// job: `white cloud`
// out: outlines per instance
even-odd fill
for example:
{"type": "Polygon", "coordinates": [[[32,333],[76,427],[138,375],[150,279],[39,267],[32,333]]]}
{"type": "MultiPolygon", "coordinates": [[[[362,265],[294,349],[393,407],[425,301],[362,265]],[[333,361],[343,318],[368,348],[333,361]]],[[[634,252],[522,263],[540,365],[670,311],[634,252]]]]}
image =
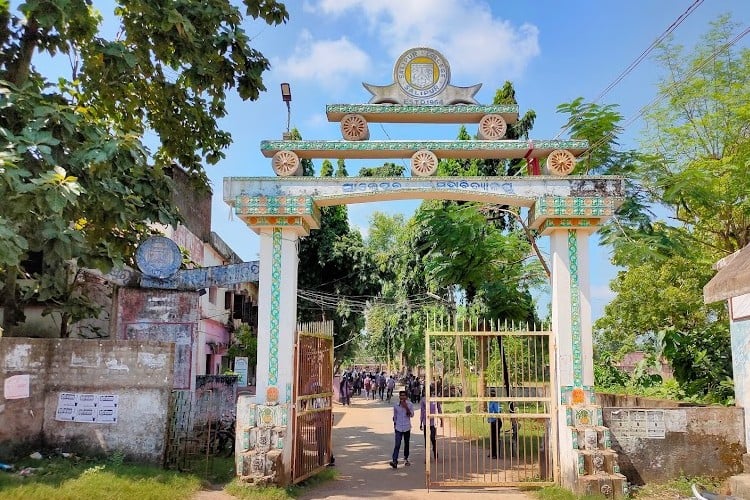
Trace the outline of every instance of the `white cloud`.
{"type": "Polygon", "coordinates": [[[326,88],[336,88],[348,81],[350,77],[365,74],[370,65],[370,57],[362,50],[345,37],[334,40],[314,40],[308,31],[302,31],[293,55],[285,61],[275,61],[274,66],[282,77],[297,81],[303,80],[314,81],[326,88]]]}
{"type": "Polygon", "coordinates": [[[339,16],[350,15],[357,20],[365,19],[371,32],[394,61],[404,51],[412,47],[425,46],[437,49],[447,57],[454,75],[461,75],[460,81],[454,78],[451,82],[455,85],[472,85],[481,81],[490,81],[496,85],[507,79],[515,79],[522,75],[530,60],[540,53],[537,27],[530,24],[515,26],[508,21],[494,16],[487,2],[476,0],[380,0],[376,1],[352,0],[320,0],[306,4],[307,11],[327,16],[339,16]],[[473,77],[478,81],[462,81],[473,77]]]}

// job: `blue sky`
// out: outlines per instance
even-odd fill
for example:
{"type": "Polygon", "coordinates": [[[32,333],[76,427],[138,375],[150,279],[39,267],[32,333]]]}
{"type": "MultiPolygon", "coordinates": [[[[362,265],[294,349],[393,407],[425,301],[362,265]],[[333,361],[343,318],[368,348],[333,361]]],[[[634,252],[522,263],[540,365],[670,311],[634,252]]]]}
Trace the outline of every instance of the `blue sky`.
{"type": "MultiPolygon", "coordinates": [[[[244,102],[232,95],[228,104],[229,114],[222,123],[235,140],[222,163],[206,168],[214,189],[212,227],[245,261],[258,259],[258,237],[232,214],[222,200],[223,177],[272,176],[271,160],[260,155],[260,140],[281,139],[288,117],[279,89],[281,81],[292,84],[291,126],[298,129],[305,139],[340,139],[339,124],[326,121],[325,104],[367,102],[370,97],[361,82],[383,85],[392,83],[395,59],[407,48],[424,46],[439,50],[450,63],[452,85],[484,84],[476,97],[480,103],[490,104],[496,90],[508,79],[514,83],[521,115],[532,108],[538,114],[531,139],[553,139],[560,131],[566,117],[555,112],[558,105],[580,97],[592,101],[657,38],[693,4],[699,5],[674,31],[675,41],[691,48],[719,13],[732,13],[734,21],[744,27],[750,24],[750,0],[632,0],[625,2],[597,0],[518,0],[514,1],[454,0],[296,0],[285,2],[291,18],[288,23],[274,28],[261,22],[248,22],[246,28],[254,46],[270,59],[273,68],[263,76],[267,89],[256,102],[244,102]]],[[[658,71],[650,59],[641,63],[599,102],[617,105],[627,122],[654,100],[658,71]]],[[[370,124],[371,139],[452,139],[457,135],[458,125],[426,126],[422,125],[370,124]]],[[[611,295],[607,285],[615,273],[606,251],[593,242],[591,267],[594,316],[598,318],[611,295]]],[[[352,225],[365,229],[373,211],[411,214],[419,201],[350,205],[349,214],[352,225]]],[[[622,138],[623,146],[636,149],[641,121],[636,119],[622,138]]],[[[111,29],[112,2],[95,1],[107,19],[105,29],[111,29]]],[[[350,175],[355,175],[361,166],[377,166],[377,161],[357,162],[346,162],[350,175]]],[[[742,39],[740,45],[749,46],[750,39],[742,39]]]]}
{"type": "MultiPolygon", "coordinates": [[[[566,118],[556,113],[556,106],[579,97],[593,101],[696,1],[634,0],[626,2],[570,0],[496,1],[466,0],[309,0],[287,2],[291,20],[286,25],[271,28],[256,24],[248,28],[254,45],[272,61],[272,68],[264,77],[268,90],[257,102],[232,104],[227,124],[236,139],[223,163],[208,171],[216,189],[212,226],[244,259],[257,259],[257,237],[237,219],[230,220],[229,209],[221,199],[221,178],[233,176],[273,176],[270,160],[260,155],[259,144],[262,139],[279,139],[286,126],[286,110],[280,96],[279,83],[288,81],[292,87],[291,124],[307,139],[340,139],[338,124],[326,121],[324,105],[338,103],[366,103],[370,96],[360,83],[389,84],[393,79],[393,65],[400,54],[410,47],[427,46],[442,52],[450,64],[452,85],[484,84],[476,97],[480,103],[490,104],[495,92],[507,79],[514,83],[521,115],[532,108],[537,114],[532,139],[556,138],[566,118]]],[[[600,103],[617,104],[626,121],[638,115],[643,107],[654,101],[658,70],[650,58],[639,64],[628,76],[604,96],[600,103]]],[[[743,0],[709,0],[702,2],[672,33],[676,42],[691,48],[719,14],[728,13],[743,27],[750,23],[750,2],[743,0]]],[[[591,287],[594,317],[599,317],[612,295],[607,285],[617,271],[609,262],[607,249],[598,246],[592,237],[591,287]]],[[[370,124],[371,139],[454,139],[459,126],[370,124]]],[[[350,223],[365,229],[373,211],[410,214],[419,202],[349,205],[350,223]]],[[[636,148],[641,121],[636,119],[622,138],[624,147],[636,148]]],[[[354,176],[361,166],[378,164],[348,161],[348,172],[354,176]]],[[[548,301],[542,293],[538,301],[544,310],[548,301]]],[[[546,248],[546,237],[539,242],[546,248]]]]}

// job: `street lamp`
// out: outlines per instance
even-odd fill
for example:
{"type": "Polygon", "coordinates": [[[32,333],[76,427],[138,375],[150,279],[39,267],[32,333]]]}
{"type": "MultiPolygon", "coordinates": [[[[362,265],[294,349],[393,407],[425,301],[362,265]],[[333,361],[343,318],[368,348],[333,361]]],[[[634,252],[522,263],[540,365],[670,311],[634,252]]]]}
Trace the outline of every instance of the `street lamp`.
{"type": "Polygon", "coordinates": [[[282,100],[286,103],[287,111],[287,122],[286,131],[283,135],[283,140],[290,140],[290,103],[292,99],[290,84],[285,82],[280,84],[281,90],[282,100]]]}

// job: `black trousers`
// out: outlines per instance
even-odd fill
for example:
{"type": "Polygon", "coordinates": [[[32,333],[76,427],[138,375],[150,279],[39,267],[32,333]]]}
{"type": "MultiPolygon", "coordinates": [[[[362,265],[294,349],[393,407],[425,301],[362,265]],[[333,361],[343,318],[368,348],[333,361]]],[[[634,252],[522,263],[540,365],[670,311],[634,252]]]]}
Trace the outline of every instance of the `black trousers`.
{"type": "Polygon", "coordinates": [[[490,423],[490,427],[491,457],[496,459],[498,455],[498,449],[499,433],[502,426],[498,419],[490,423]]]}
{"type": "MultiPolygon", "coordinates": [[[[436,425],[430,425],[430,436],[432,452],[434,457],[437,458],[436,439],[436,425]]],[[[427,429],[425,425],[423,428],[424,441],[426,447],[426,437],[427,429]]]]}

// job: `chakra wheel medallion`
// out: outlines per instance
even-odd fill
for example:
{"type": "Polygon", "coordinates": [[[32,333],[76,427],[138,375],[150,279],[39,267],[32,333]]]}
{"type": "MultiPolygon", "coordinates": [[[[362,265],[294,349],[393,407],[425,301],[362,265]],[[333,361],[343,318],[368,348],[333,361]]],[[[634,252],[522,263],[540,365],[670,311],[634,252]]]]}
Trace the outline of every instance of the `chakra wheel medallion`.
{"type": "Polygon", "coordinates": [[[300,167],[300,161],[298,156],[294,152],[286,150],[282,150],[273,155],[272,162],[272,168],[277,175],[283,177],[296,175],[300,167]]]}
{"type": "Polygon", "coordinates": [[[571,151],[559,149],[551,152],[547,159],[547,167],[550,174],[558,176],[565,176],[571,173],[575,166],[575,158],[571,151]]]}
{"type": "Polygon", "coordinates": [[[345,140],[356,141],[360,141],[369,139],[369,130],[367,122],[363,116],[359,114],[347,114],[341,119],[340,128],[341,126],[342,135],[345,140]]]}
{"type": "Polygon", "coordinates": [[[420,150],[413,154],[411,160],[412,174],[421,177],[432,176],[437,172],[438,160],[435,154],[428,150],[420,150]]]}
{"type": "Polygon", "coordinates": [[[483,140],[497,140],[502,139],[505,135],[507,130],[507,126],[506,122],[502,116],[498,114],[489,114],[482,117],[479,122],[478,133],[479,138],[483,140]]]}

